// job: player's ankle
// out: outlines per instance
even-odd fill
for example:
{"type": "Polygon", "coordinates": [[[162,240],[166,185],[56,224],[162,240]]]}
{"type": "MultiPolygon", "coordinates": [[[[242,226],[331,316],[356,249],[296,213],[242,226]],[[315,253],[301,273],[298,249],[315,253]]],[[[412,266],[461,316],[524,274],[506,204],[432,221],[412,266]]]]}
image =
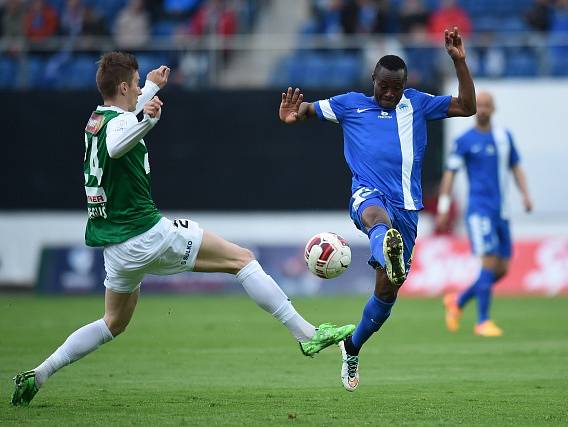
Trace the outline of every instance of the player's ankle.
{"type": "Polygon", "coordinates": [[[360,349],[356,347],[353,343],[351,335],[344,340],[344,345],[346,353],[351,356],[358,356],[359,352],[360,349]]]}

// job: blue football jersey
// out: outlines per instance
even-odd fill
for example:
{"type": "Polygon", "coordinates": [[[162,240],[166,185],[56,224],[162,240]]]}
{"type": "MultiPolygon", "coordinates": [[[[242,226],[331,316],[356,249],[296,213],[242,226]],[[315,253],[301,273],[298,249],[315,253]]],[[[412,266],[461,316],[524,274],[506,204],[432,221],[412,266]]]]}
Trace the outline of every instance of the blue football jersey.
{"type": "Polygon", "coordinates": [[[344,156],[353,176],[352,181],[352,192],[362,186],[376,189],[385,195],[394,206],[409,210],[419,210],[423,208],[421,182],[421,172],[425,149],[427,144],[427,121],[446,118],[452,96],[434,96],[412,89],[406,89],[396,108],[384,109],[376,101],[374,97],[352,92],[313,103],[319,119],[339,123],[342,127],[344,135],[344,156]]]}
{"type": "Polygon", "coordinates": [[[511,168],[518,164],[520,160],[519,155],[510,132],[501,128],[494,128],[489,132],[483,132],[473,128],[457,139],[453,145],[447,164],[449,170],[458,171],[462,166],[466,168],[469,186],[468,212],[479,212],[499,215],[503,218],[508,218],[509,214],[508,189],[511,168]]]}

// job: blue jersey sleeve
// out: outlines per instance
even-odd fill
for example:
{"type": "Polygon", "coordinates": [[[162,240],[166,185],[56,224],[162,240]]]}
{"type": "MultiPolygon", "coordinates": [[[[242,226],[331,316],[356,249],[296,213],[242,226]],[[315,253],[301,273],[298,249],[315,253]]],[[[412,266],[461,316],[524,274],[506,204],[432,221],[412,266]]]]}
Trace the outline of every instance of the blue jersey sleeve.
{"type": "Polygon", "coordinates": [[[320,120],[324,120],[331,121],[337,123],[341,122],[345,115],[347,108],[350,93],[332,97],[328,99],[320,100],[314,103],[315,110],[317,115],[320,120]]]}
{"type": "Polygon", "coordinates": [[[520,163],[520,157],[515,145],[513,138],[511,133],[507,131],[508,139],[509,137],[510,147],[510,152],[509,167],[512,168],[518,164],[520,163]]]}
{"type": "Polygon", "coordinates": [[[426,120],[436,120],[443,119],[448,117],[448,111],[452,96],[436,96],[426,93],[419,92],[421,96],[422,106],[426,120]]]}
{"type": "Polygon", "coordinates": [[[465,162],[466,157],[468,148],[467,147],[467,141],[463,138],[458,138],[453,144],[447,161],[446,168],[447,169],[455,172],[462,168],[465,162]]]}

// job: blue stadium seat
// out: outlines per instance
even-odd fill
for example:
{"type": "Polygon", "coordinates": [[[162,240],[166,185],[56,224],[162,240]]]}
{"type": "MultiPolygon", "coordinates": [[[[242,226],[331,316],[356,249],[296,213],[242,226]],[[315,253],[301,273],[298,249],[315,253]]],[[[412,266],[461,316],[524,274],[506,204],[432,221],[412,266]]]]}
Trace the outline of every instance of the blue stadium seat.
{"type": "Polygon", "coordinates": [[[79,55],[72,58],[66,71],[62,73],[63,78],[63,87],[67,89],[82,89],[95,87],[96,83],[95,78],[97,67],[96,61],[98,60],[98,57],[91,55],[79,55]]]}
{"type": "Polygon", "coordinates": [[[175,32],[178,26],[176,23],[168,20],[161,20],[152,25],[152,34],[156,36],[166,37],[168,36],[172,36],[175,32]]]}
{"type": "Polygon", "coordinates": [[[568,48],[562,47],[552,47],[549,52],[550,56],[549,60],[550,68],[550,74],[553,76],[568,76],[568,48]]]}
{"type": "Polygon", "coordinates": [[[290,55],[286,55],[277,60],[270,74],[269,84],[274,87],[283,89],[294,83],[290,78],[291,72],[290,72],[292,60],[293,57],[290,55]]]}
{"type": "Polygon", "coordinates": [[[326,86],[326,75],[329,69],[324,58],[321,54],[313,53],[307,53],[298,58],[295,63],[292,70],[293,70],[292,79],[294,81],[299,85],[305,87],[315,87],[326,86]]]}
{"type": "Polygon", "coordinates": [[[17,86],[19,80],[18,71],[18,65],[17,61],[13,58],[8,57],[4,56],[0,56],[0,88],[12,88],[17,86]]]}
{"type": "Polygon", "coordinates": [[[141,84],[143,85],[147,74],[152,70],[158,67],[163,64],[173,66],[167,53],[137,53],[136,56],[138,62],[139,68],[139,73],[141,80],[141,84]]]}
{"type": "Polygon", "coordinates": [[[329,67],[331,70],[329,79],[326,83],[330,85],[347,87],[360,81],[362,64],[358,55],[352,54],[335,54],[330,57],[329,67]]]}
{"type": "Polygon", "coordinates": [[[539,62],[535,53],[529,50],[523,49],[515,49],[508,53],[505,74],[506,77],[533,77],[539,74],[539,62]]]}
{"type": "Polygon", "coordinates": [[[300,52],[292,55],[281,58],[276,64],[274,70],[271,74],[271,84],[277,87],[285,88],[291,85],[304,88],[313,87],[347,87],[356,84],[360,81],[361,73],[361,59],[359,55],[350,53],[310,52],[300,52]]]}
{"type": "Polygon", "coordinates": [[[127,4],[127,0],[86,0],[92,6],[103,16],[104,16],[110,29],[112,25],[118,14],[127,4]]]}
{"type": "Polygon", "coordinates": [[[30,55],[27,60],[26,67],[26,76],[27,86],[31,88],[45,88],[49,86],[45,76],[46,64],[46,59],[40,56],[30,55]]]}
{"type": "Polygon", "coordinates": [[[502,31],[509,33],[514,32],[522,32],[530,30],[522,17],[516,16],[511,16],[511,17],[503,19],[500,27],[502,31]]]}
{"type": "Polygon", "coordinates": [[[475,15],[473,19],[473,28],[475,32],[495,32],[500,31],[502,22],[502,18],[496,16],[490,15],[484,14],[486,15],[475,15]]]}

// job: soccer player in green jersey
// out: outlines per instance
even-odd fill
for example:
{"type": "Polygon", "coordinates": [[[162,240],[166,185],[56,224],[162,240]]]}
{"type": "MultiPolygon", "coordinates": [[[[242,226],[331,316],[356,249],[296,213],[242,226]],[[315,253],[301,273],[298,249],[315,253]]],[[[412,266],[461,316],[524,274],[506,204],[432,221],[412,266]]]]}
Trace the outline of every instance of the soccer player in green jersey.
{"type": "Polygon", "coordinates": [[[163,66],[148,73],[144,88],[140,90],[138,65],[134,55],[120,52],[110,52],[101,57],[96,76],[97,86],[104,102],[92,114],[86,126],[84,138],[85,146],[84,170],[88,215],[85,237],[87,246],[103,246],[106,275],[105,312],[104,317],[84,326],[72,333],[60,347],[35,369],[17,374],[11,404],[25,407],[50,376],[63,367],[82,358],[124,331],[131,319],[139,297],[141,283],[145,274],[167,275],[187,271],[233,273],[249,296],[262,308],[284,324],[299,343],[303,355],[312,356],[328,346],[339,343],[354,331],[355,325],[336,326],[326,323],[317,328],[308,322],[296,311],[287,297],[272,278],[265,273],[250,251],[201,228],[197,223],[187,219],[170,220],[161,216],[151,197],[148,152],[143,138],[160,120],[163,103],[155,94],[167,84],[170,68],[163,66]],[[136,115],[141,112],[145,114],[140,122],[136,115]]]}

